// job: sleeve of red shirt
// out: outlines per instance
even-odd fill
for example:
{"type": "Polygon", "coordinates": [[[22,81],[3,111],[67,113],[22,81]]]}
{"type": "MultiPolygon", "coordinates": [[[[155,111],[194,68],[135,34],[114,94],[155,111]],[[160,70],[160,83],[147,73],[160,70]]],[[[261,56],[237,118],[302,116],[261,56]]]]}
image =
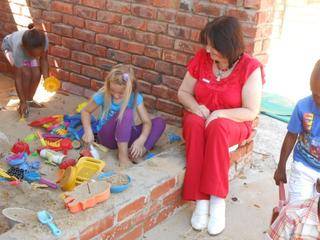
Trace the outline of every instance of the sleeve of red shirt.
{"type": "Polygon", "coordinates": [[[261,70],[261,73],[262,83],[265,84],[265,75],[263,63],[262,65],[258,60],[254,58],[249,58],[247,64],[246,71],[243,84],[247,81],[251,74],[258,68],[262,69],[261,70]]]}
{"type": "Polygon", "coordinates": [[[195,55],[189,62],[187,65],[188,72],[189,72],[192,77],[198,80],[199,79],[201,62],[202,62],[205,56],[206,52],[206,50],[204,49],[200,49],[195,55]]]}

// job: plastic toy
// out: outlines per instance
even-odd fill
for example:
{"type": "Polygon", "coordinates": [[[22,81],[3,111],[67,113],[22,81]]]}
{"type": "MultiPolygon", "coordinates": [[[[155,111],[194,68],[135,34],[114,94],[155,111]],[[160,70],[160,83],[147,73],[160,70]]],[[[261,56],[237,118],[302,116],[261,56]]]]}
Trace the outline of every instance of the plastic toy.
{"type": "MultiPolygon", "coordinates": [[[[110,193],[119,193],[124,191],[128,189],[131,184],[131,180],[130,176],[126,175],[128,182],[127,184],[119,185],[111,185],[110,191],[112,192],[110,193]]],[[[101,181],[108,181],[108,180],[111,176],[115,176],[117,174],[112,171],[108,171],[110,172],[103,173],[98,176],[98,180],[101,181]]]]}
{"type": "Polygon", "coordinates": [[[148,152],[147,156],[146,154],[145,160],[148,160],[154,157],[155,155],[155,153],[149,152],[148,152]]]}
{"type": "Polygon", "coordinates": [[[67,191],[71,191],[74,187],[83,183],[87,181],[93,177],[97,172],[101,172],[105,165],[105,162],[89,157],[83,157],[81,158],[80,158],[75,167],[68,167],[65,171],[64,175],[60,183],[62,190],[67,191]]]}
{"type": "Polygon", "coordinates": [[[37,139],[38,138],[36,134],[35,133],[31,133],[33,134],[30,134],[24,138],[24,141],[28,143],[33,141],[37,139]]]}
{"type": "Polygon", "coordinates": [[[104,146],[98,143],[94,142],[92,144],[100,150],[105,153],[109,152],[108,151],[108,148],[107,148],[104,146]]]}
{"type": "Polygon", "coordinates": [[[24,171],[22,169],[15,167],[11,167],[7,172],[7,174],[11,176],[16,178],[16,179],[20,180],[24,178],[24,171]]]}
{"type": "Polygon", "coordinates": [[[21,164],[25,162],[27,158],[27,154],[26,152],[22,152],[20,153],[11,155],[6,158],[6,162],[11,166],[16,166],[21,164]]]}
{"type": "Polygon", "coordinates": [[[80,141],[76,140],[75,140],[73,141],[72,142],[72,147],[77,150],[81,148],[81,146],[82,146],[80,141]]]}
{"type": "Polygon", "coordinates": [[[10,175],[6,172],[4,172],[6,171],[0,168],[0,177],[5,179],[9,181],[13,181],[17,180],[17,178],[11,175],[10,175]]]}
{"type": "Polygon", "coordinates": [[[53,93],[51,92],[55,92],[59,90],[61,86],[61,82],[55,77],[53,76],[49,76],[51,77],[47,77],[44,81],[44,86],[45,90],[48,90],[46,91],[53,93]]]}
{"type": "Polygon", "coordinates": [[[73,148],[72,141],[70,139],[66,138],[64,139],[54,140],[54,141],[47,139],[44,140],[46,144],[46,148],[56,151],[61,151],[66,155],[68,151],[69,150],[73,148]]]}
{"type": "Polygon", "coordinates": [[[39,181],[40,184],[44,184],[53,189],[57,189],[58,187],[58,185],[57,184],[53,182],[48,179],[41,177],[39,181]]]}
{"type": "Polygon", "coordinates": [[[34,127],[42,127],[46,128],[54,124],[62,122],[63,118],[63,115],[56,115],[52,116],[41,118],[37,120],[30,123],[29,122],[29,126],[34,127]]]}
{"type": "Polygon", "coordinates": [[[168,135],[168,139],[170,143],[171,144],[175,142],[179,142],[183,140],[182,139],[180,136],[173,133],[171,133],[168,135]]]}
{"type": "Polygon", "coordinates": [[[65,156],[65,155],[59,153],[53,150],[47,149],[42,149],[40,152],[40,156],[46,159],[50,162],[56,164],[60,165],[63,160],[65,156]]]}
{"type": "Polygon", "coordinates": [[[41,144],[43,147],[47,146],[47,145],[44,139],[39,131],[37,131],[37,135],[39,139],[41,144]]]}
{"type": "Polygon", "coordinates": [[[77,106],[76,111],[76,112],[80,113],[88,104],[88,102],[85,102],[81,103],[77,106]]]}
{"type": "Polygon", "coordinates": [[[38,219],[42,224],[47,225],[50,229],[53,235],[57,237],[61,236],[62,232],[59,228],[55,225],[53,217],[50,213],[44,210],[43,211],[39,211],[37,214],[38,219]]]}
{"type": "Polygon", "coordinates": [[[26,143],[22,141],[17,141],[19,142],[16,142],[13,146],[11,150],[12,152],[17,154],[18,153],[26,152],[29,156],[30,152],[29,145],[26,143]]]}
{"type": "Polygon", "coordinates": [[[72,213],[76,213],[95,206],[97,204],[107,200],[110,196],[110,184],[105,181],[100,181],[98,182],[88,182],[87,184],[83,184],[76,187],[73,192],[72,192],[65,194],[65,200],[64,198],[66,208],[72,213]],[[81,200],[76,197],[80,195],[81,196],[81,200]]]}
{"type": "Polygon", "coordinates": [[[30,183],[34,182],[38,182],[39,181],[41,177],[39,173],[37,172],[29,172],[24,175],[24,180],[25,180],[30,183]]]}
{"type": "Polygon", "coordinates": [[[76,164],[76,160],[74,159],[65,159],[59,166],[60,169],[66,169],[71,166],[75,166],[76,164]]]}

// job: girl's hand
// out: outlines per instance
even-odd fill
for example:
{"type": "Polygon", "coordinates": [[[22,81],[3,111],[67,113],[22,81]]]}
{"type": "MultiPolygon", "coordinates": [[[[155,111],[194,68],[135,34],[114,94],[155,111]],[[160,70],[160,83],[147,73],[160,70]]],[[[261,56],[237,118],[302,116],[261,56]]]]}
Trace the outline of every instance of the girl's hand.
{"type": "Polygon", "coordinates": [[[85,131],[83,137],[82,135],[82,140],[86,143],[90,143],[94,142],[94,136],[92,130],[90,131],[85,131]]]}
{"type": "Polygon", "coordinates": [[[138,139],[134,141],[130,149],[130,154],[132,158],[132,159],[136,159],[143,156],[146,152],[146,150],[144,146],[144,141],[142,141],[142,140],[138,138],[138,139]]]}
{"type": "Polygon", "coordinates": [[[205,126],[208,127],[208,126],[213,120],[223,117],[222,114],[221,110],[217,110],[217,111],[212,112],[209,117],[208,117],[206,121],[205,126]]]}
{"type": "Polygon", "coordinates": [[[209,117],[210,113],[209,109],[205,106],[203,105],[199,105],[198,107],[192,110],[193,113],[205,119],[207,119],[209,117]]]}
{"type": "Polygon", "coordinates": [[[278,167],[275,172],[274,175],[274,179],[276,183],[276,185],[279,185],[280,182],[287,183],[286,170],[286,168],[284,167],[278,166],[278,167]]]}

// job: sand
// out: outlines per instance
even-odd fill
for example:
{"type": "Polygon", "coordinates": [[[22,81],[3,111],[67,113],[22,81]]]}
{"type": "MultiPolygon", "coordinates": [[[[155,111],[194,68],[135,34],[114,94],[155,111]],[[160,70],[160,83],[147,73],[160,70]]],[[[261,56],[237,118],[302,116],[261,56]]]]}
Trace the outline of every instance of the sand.
{"type": "Polygon", "coordinates": [[[113,175],[106,179],[107,182],[114,186],[125,185],[129,183],[129,180],[127,175],[121,174],[117,174],[113,175]]]}

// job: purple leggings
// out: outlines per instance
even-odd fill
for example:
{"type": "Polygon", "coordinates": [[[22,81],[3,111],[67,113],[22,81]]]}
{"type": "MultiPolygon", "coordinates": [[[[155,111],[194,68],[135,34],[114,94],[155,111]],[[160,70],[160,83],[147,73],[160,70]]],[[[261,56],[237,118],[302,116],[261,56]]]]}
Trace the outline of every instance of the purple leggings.
{"type": "MultiPolygon", "coordinates": [[[[128,142],[129,148],[135,140],[141,135],[143,125],[141,124],[137,126],[134,125],[134,117],[133,110],[128,108],[124,113],[122,120],[119,122],[116,115],[105,124],[98,133],[98,138],[100,143],[110,149],[117,149],[117,143],[128,142]]],[[[152,126],[151,131],[144,145],[148,151],[153,148],[158,139],[160,138],[165,129],[166,125],[164,119],[159,117],[152,119],[152,126]]]]}

